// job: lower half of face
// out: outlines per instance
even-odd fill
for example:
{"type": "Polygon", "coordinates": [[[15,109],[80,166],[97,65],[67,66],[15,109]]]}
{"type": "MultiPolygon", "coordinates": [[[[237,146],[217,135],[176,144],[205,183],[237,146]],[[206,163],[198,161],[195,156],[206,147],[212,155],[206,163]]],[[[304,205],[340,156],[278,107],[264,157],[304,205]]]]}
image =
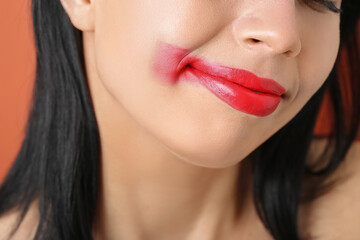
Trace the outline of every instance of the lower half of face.
{"type": "Polygon", "coordinates": [[[98,2],[94,40],[94,48],[97,73],[106,90],[116,101],[121,109],[124,109],[141,128],[156,138],[170,151],[191,164],[207,167],[220,168],[237,164],[292,119],[325,81],[332,68],[336,58],[338,49],[339,17],[331,13],[319,13],[304,6],[296,6],[287,0],[274,0],[274,5],[262,3],[255,5],[247,0],[240,1],[178,0],[173,1],[163,0],[150,1],[138,0],[109,0],[98,2]],[[225,75],[230,68],[234,68],[249,71],[259,76],[236,74],[231,76],[232,80],[237,79],[246,85],[250,83],[250,89],[229,84],[229,79],[216,77],[210,74],[225,75]],[[228,68],[221,69],[210,66],[204,76],[193,76],[185,69],[190,66],[202,66],[210,62],[219,64],[228,68]],[[282,86],[285,93],[279,97],[278,85],[282,86]],[[264,84],[264,78],[273,80],[269,85],[264,84]],[[256,93],[263,91],[268,93],[256,93]]]}

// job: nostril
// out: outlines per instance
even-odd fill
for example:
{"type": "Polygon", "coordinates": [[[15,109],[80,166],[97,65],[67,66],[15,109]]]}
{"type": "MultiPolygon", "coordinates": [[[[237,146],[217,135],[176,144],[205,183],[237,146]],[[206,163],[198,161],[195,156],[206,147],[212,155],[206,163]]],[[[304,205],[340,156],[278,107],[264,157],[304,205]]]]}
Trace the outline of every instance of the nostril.
{"type": "Polygon", "coordinates": [[[244,39],[244,44],[249,48],[251,48],[261,45],[262,41],[258,39],[254,38],[246,38],[248,39],[244,39]]]}
{"type": "Polygon", "coordinates": [[[251,45],[255,44],[259,44],[257,43],[261,42],[261,40],[253,38],[249,38],[245,40],[247,44],[251,45]]]}

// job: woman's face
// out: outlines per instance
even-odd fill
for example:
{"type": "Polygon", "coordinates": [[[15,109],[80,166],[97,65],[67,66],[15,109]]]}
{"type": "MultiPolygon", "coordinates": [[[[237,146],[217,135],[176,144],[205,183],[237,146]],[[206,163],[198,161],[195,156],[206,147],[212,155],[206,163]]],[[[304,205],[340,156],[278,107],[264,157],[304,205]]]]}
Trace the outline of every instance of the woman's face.
{"type": "MultiPolygon", "coordinates": [[[[218,168],[234,165],[243,159],[294,117],[325,81],[333,67],[338,52],[340,15],[332,12],[323,6],[323,12],[318,12],[300,1],[290,0],[95,0],[95,15],[94,48],[97,73],[106,90],[143,130],[149,133],[162,143],[167,149],[184,160],[195,165],[218,168]],[[259,77],[271,79],[282,86],[285,93],[281,96],[254,92],[240,87],[237,92],[228,85],[218,85],[220,79],[197,75],[191,75],[185,68],[184,62],[191,64],[192,59],[201,59],[200,63],[214,63],[228,67],[250,71],[259,77]]],[[[239,78],[241,82],[258,86],[266,84],[263,79],[251,79],[241,71],[239,78]]],[[[219,71],[211,65],[210,70],[214,72],[219,71]]],[[[337,1],[336,6],[340,7],[341,2],[337,1]]],[[[270,82],[268,89],[274,88],[270,82]]],[[[227,74],[221,70],[218,74],[227,74]]]]}

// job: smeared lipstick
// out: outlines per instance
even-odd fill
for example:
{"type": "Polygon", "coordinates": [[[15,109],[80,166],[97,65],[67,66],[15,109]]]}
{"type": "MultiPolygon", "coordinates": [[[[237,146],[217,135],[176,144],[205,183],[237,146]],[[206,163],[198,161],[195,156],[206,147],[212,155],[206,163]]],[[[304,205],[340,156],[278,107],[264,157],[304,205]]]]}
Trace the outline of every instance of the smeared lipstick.
{"type": "Polygon", "coordinates": [[[226,103],[233,108],[248,114],[263,117],[268,115],[275,111],[280,103],[285,90],[279,83],[271,79],[258,77],[253,73],[249,71],[225,66],[196,57],[189,55],[190,51],[186,49],[176,47],[176,46],[164,43],[161,43],[158,48],[157,57],[155,57],[154,68],[155,72],[162,77],[164,81],[170,84],[174,84],[178,81],[192,81],[201,84],[226,103]]]}

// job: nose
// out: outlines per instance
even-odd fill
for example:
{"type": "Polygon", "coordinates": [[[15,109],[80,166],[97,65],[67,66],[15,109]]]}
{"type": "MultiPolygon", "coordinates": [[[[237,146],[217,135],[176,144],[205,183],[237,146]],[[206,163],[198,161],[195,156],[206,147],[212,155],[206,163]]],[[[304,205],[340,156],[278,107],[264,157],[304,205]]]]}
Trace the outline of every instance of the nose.
{"type": "Polygon", "coordinates": [[[295,57],[301,52],[301,43],[296,14],[296,8],[294,0],[265,0],[267,1],[262,1],[258,4],[247,7],[245,13],[238,14],[237,18],[235,18],[232,24],[233,35],[237,43],[243,47],[247,48],[252,51],[257,51],[263,53],[268,53],[274,55],[284,55],[290,57],[295,57]]]}

